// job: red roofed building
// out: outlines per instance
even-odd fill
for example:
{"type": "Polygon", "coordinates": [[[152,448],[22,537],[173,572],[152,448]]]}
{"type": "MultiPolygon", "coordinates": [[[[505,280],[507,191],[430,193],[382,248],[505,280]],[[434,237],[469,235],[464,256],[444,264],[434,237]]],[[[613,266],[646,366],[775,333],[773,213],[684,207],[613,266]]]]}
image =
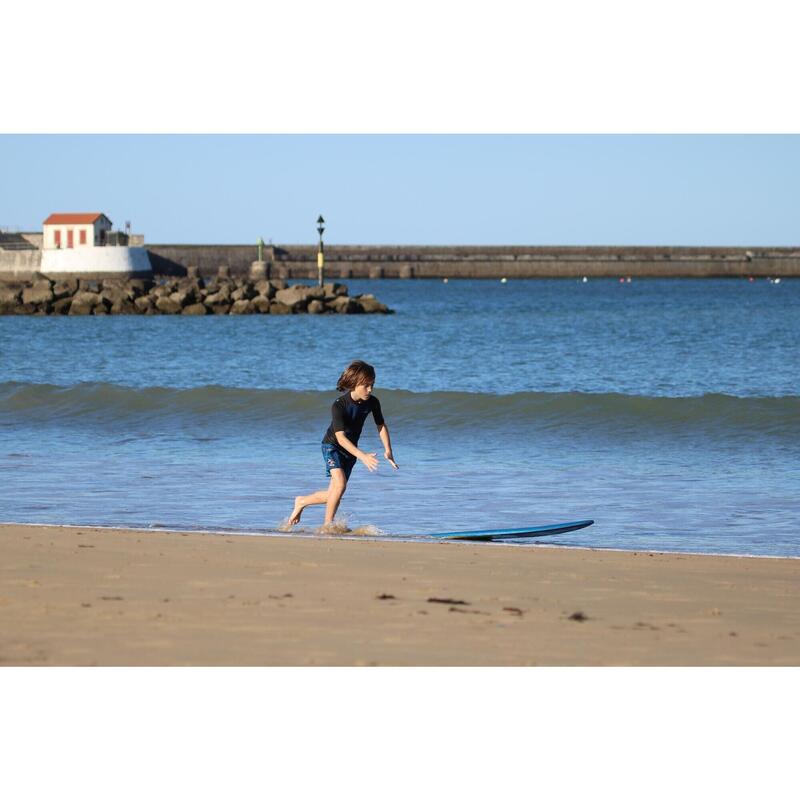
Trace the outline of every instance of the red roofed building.
{"type": "Polygon", "coordinates": [[[81,247],[105,246],[107,233],[112,230],[112,222],[104,213],[53,213],[43,222],[43,249],[69,249],[81,247]]]}

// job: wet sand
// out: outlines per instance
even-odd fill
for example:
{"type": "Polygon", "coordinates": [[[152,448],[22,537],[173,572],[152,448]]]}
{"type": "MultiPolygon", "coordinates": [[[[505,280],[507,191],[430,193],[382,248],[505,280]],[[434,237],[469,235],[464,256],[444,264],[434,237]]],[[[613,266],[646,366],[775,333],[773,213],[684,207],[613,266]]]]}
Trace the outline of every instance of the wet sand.
{"type": "Polygon", "coordinates": [[[368,539],[230,536],[209,534],[0,525],[0,665],[800,665],[800,560],[637,553],[447,542],[415,543],[368,539]]]}

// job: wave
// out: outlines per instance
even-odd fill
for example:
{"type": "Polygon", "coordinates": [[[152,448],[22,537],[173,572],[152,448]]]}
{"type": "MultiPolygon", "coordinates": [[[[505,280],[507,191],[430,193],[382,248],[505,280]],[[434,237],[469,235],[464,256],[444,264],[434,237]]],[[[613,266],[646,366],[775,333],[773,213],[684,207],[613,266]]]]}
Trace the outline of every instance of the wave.
{"type": "MultiPolygon", "coordinates": [[[[716,393],[691,397],[658,397],[615,394],[523,392],[505,395],[461,392],[418,393],[383,389],[378,392],[388,422],[444,430],[454,427],[535,428],[542,430],[600,429],[608,433],[626,430],[662,429],[670,432],[725,431],[791,438],[800,442],[800,396],[762,397],[738,397],[716,393]]],[[[165,387],[134,388],[104,383],[83,383],[71,386],[8,382],[0,384],[0,420],[4,424],[89,422],[119,424],[191,423],[211,419],[239,423],[307,423],[323,427],[336,392],[238,388],[212,385],[185,389],[165,387]]]]}

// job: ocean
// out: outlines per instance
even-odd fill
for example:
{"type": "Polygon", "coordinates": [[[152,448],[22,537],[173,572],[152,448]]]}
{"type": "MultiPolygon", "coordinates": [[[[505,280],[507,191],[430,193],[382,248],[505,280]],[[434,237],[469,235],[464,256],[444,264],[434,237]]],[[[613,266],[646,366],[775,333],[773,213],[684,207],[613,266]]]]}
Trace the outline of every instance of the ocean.
{"type": "MultiPolygon", "coordinates": [[[[349,527],[374,526],[386,536],[412,537],[435,531],[508,527],[592,518],[594,527],[545,540],[505,546],[584,546],[632,550],[800,557],[800,280],[743,280],[553,280],[347,281],[351,294],[371,292],[397,312],[391,316],[0,317],[0,521],[268,533],[281,528],[295,497],[327,486],[320,449],[339,373],[354,358],[368,360],[377,370],[375,393],[381,401],[400,468],[396,473],[383,459],[379,440],[369,420],[360,444],[382,460],[376,475],[357,465],[340,510],[349,527]]],[[[323,507],[306,509],[302,528],[309,532],[322,523],[323,507]]]]}

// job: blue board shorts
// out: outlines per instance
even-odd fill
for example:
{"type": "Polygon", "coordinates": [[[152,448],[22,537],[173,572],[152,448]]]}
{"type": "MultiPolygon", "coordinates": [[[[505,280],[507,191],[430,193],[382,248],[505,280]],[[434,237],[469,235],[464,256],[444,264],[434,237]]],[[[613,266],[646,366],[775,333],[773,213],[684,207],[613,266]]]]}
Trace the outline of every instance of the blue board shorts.
{"type": "Polygon", "coordinates": [[[357,460],[356,457],[344,453],[333,445],[326,443],[322,443],[322,453],[326,466],[326,477],[331,477],[331,468],[337,468],[342,469],[346,480],[348,480],[357,460]]]}

